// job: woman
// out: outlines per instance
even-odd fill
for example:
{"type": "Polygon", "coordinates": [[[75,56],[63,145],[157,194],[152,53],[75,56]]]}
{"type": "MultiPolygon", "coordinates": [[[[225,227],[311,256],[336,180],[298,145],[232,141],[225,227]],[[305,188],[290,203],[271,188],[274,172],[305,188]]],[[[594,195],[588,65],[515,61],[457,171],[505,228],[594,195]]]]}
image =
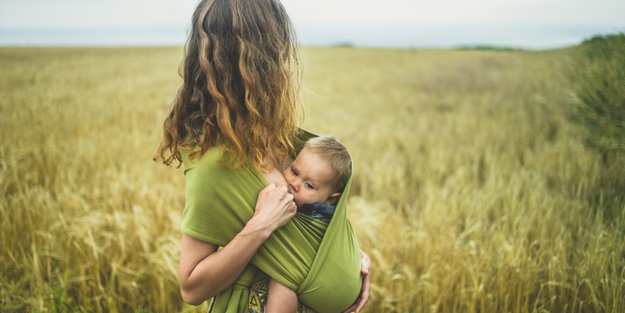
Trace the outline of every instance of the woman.
{"type": "MultiPolygon", "coordinates": [[[[308,275],[319,266],[317,252],[322,248],[325,229],[309,221],[294,218],[296,207],[286,188],[275,186],[280,179],[280,170],[289,162],[289,153],[297,149],[299,134],[296,127],[297,69],[299,64],[295,37],[288,16],[278,0],[204,0],[198,4],[194,14],[183,67],[183,82],[171,111],[164,124],[164,137],[158,150],[159,157],[168,165],[175,161],[184,163],[187,183],[185,209],[183,216],[180,268],[181,293],[185,302],[197,305],[214,296],[213,311],[246,311],[242,301],[247,301],[249,288],[263,272],[294,289],[305,299],[316,299],[324,289],[313,286],[317,275],[308,275]]],[[[362,273],[355,291],[352,283],[346,292],[356,300],[348,310],[360,311],[368,301],[369,283],[369,259],[362,251],[357,261],[362,273]]],[[[351,301],[347,304],[336,302],[335,307],[345,308],[351,301]]],[[[346,235],[353,240],[350,228],[346,235]]],[[[336,288],[345,287],[339,283],[336,288]]]]}

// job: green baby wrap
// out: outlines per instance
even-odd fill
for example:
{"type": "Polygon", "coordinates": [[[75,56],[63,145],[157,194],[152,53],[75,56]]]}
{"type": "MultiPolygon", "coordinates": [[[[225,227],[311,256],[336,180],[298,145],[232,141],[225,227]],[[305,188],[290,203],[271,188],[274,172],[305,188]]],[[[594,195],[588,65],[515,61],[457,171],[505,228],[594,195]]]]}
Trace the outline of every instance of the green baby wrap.
{"type": "MultiPolygon", "coordinates": [[[[296,292],[301,303],[318,313],[339,312],[347,308],[356,300],[361,286],[359,245],[346,214],[347,197],[351,183],[351,177],[342,194],[330,223],[327,224],[299,213],[284,226],[276,231],[261,247],[235,283],[215,298],[211,307],[211,312],[247,312],[249,286],[266,274],[296,292]]],[[[186,181],[186,201],[183,214],[182,231],[187,235],[218,246],[224,246],[238,234],[253,215],[258,194],[268,183],[259,171],[250,164],[231,170],[220,163],[222,154],[220,148],[212,148],[199,157],[190,160],[187,154],[182,154],[186,181]]],[[[296,152],[302,149],[304,141],[316,135],[301,130],[296,143],[296,152]]]]}

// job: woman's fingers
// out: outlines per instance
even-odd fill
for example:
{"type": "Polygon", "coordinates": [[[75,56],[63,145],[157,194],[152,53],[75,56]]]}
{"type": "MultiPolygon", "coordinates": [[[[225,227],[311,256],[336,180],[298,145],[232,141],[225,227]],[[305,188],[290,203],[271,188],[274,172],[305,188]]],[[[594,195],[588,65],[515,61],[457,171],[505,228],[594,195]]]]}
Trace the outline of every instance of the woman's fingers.
{"type": "Polygon", "coordinates": [[[293,195],[289,193],[286,187],[282,186],[278,187],[274,184],[270,184],[263,189],[259,195],[255,214],[260,214],[264,216],[266,220],[270,221],[274,225],[274,229],[284,225],[295,216],[296,210],[296,206],[293,200],[293,195]]]}
{"type": "Polygon", "coordinates": [[[371,275],[370,277],[371,263],[369,256],[360,249],[361,273],[363,278],[361,290],[359,297],[354,309],[357,313],[362,311],[367,303],[369,299],[369,294],[371,275]]]}
{"type": "Polygon", "coordinates": [[[358,313],[362,311],[367,303],[369,299],[370,279],[371,279],[369,274],[368,274],[363,277],[363,282],[360,297],[359,296],[359,301],[355,310],[358,313]]]}
{"type": "Polygon", "coordinates": [[[364,276],[368,275],[370,271],[371,263],[369,256],[361,250],[360,249],[361,265],[361,274],[364,276]]]}
{"type": "Polygon", "coordinates": [[[282,202],[281,202],[284,209],[285,214],[284,217],[284,222],[280,224],[282,226],[295,216],[297,207],[293,200],[294,199],[293,195],[287,192],[285,187],[284,186],[284,190],[286,194],[282,197],[282,202]]]}
{"type": "Polygon", "coordinates": [[[276,188],[277,187],[275,183],[270,183],[270,184],[266,186],[262,189],[260,193],[262,194],[266,194],[270,191],[276,188]]]}
{"type": "Polygon", "coordinates": [[[288,194],[285,187],[281,186],[282,187],[278,187],[272,183],[265,187],[259,194],[258,201],[262,204],[261,208],[264,208],[268,206],[275,206],[280,203],[286,196],[288,194]],[[267,206],[263,205],[267,204],[267,206]]]}

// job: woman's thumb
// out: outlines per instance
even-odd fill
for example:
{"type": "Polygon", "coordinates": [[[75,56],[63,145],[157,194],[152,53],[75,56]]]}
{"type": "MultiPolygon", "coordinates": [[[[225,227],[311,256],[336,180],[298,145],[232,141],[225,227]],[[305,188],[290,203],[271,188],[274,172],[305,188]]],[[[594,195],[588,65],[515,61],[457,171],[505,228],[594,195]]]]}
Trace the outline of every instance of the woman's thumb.
{"type": "Polygon", "coordinates": [[[263,187],[263,191],[267,191],[277,188],[276,184],[274,183],[269,183],[264,189],[263,187]]]}

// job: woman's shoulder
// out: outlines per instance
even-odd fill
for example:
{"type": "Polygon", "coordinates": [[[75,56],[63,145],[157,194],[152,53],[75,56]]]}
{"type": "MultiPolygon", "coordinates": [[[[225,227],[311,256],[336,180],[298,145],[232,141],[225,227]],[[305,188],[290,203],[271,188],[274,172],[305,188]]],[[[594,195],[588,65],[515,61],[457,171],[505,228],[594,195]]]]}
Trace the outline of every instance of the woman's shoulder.
{"type": "Polygon", "coordinates": [[[258,171],[253,170],[249,161],[237,166],[228,166],[224,159],[224,149],[216,145],[216,147],[211,147],[201,154],[201,149],[197,148],[182,153],[184,172],[188,184],[200,183],[203,184],[227,186],[240,183],[241,180],[258,180],[258,171]]]}
{"type": "Polygon", "coordinates": [[[217,146],[213,147],[209,147],[206,151],[202,152],[200,147],[196,147],[188,149],[182,150],[181,155],[182,162],[185,172],[188,170],[198,166],[217,166],[219,165],[222,153],[222,149],[217,146]]]}

